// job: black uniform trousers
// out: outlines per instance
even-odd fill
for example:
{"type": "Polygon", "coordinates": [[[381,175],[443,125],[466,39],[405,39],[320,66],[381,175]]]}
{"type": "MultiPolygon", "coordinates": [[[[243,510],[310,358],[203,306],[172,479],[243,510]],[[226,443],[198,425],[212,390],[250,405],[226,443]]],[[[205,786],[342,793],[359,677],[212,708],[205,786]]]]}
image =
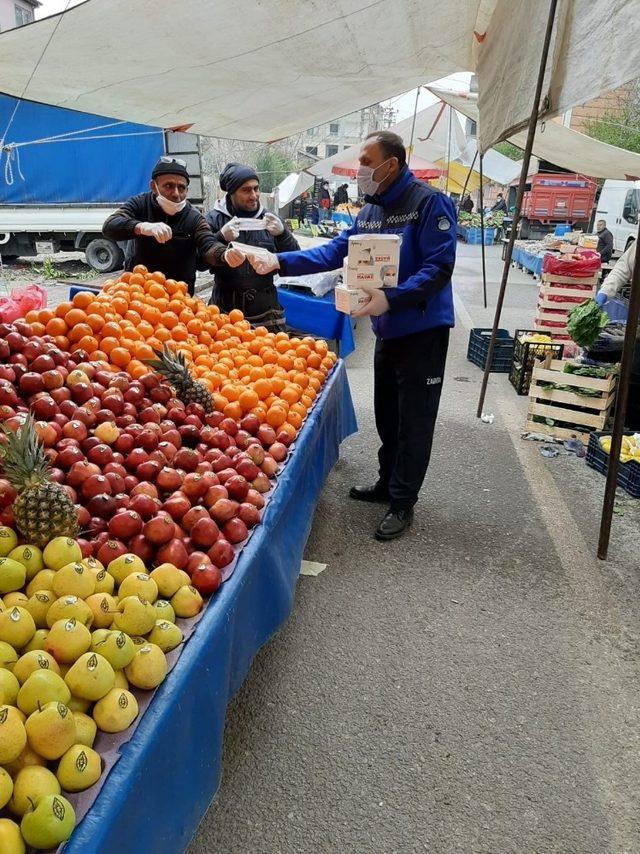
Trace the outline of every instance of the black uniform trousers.
{"type": "Polygon", "coordinates": [[[440,327],[394,339],[376,341],[374,367],[374,407],[377,430],[382,443],[379,452],[379,483],[389,489],[392,510],[409,509],[415,504],[428,467],[442,387],[450,331],[448,327],[440,327]]]}

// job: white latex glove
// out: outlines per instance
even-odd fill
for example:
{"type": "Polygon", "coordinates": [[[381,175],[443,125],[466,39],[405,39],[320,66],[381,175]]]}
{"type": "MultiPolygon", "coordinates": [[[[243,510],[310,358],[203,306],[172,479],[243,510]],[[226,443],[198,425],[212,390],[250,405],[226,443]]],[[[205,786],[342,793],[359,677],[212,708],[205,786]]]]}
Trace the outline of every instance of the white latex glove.
{"type": "Polygon", "coordinates": [[[370,301],[352,314],[356,317],[365,316],[379,316],[389,311],[389,303],[382,289],[376,288],[361,287],[361,290],[368,294],[370,297],[370,301]]]}
{"type": "Polygon", "coordinates": [[[229,267],[234,268],[238,267],[245,261],[246,255],[241,251],[234,248],[228,248],[223,255],[223,259],[229,267]]]}
{"type": "Polygon", "coordinates": [[[221,228],[220,232],[224,240],[229,243],[238,238],[240,230],[238,224],[238,218],[234,216],[221,228]]]}
{"type": "Polygon", "coordinates": [[[142,222],[138,224],[138,228],[141,235],[152,237],[159,243],[163,244],[172,239],[172,229],[166,223],[158,222],[153,223],[147,222],[142,222]]]}
{"type": "Polygon", "coordinates": [[[266,257],[249,256],[249,261],[255,272],[259,275],[266,275],[279,269],[280,267],[279,261],[277,255],[269,252],[266,257]]]}
{"type": "Polygon", "coordinates": [[[284,225],[278,216],[270,212],[266,212],[264,217],[265,227],[268,233],[274,236],[280,236],[284,231],[284,225]]]}

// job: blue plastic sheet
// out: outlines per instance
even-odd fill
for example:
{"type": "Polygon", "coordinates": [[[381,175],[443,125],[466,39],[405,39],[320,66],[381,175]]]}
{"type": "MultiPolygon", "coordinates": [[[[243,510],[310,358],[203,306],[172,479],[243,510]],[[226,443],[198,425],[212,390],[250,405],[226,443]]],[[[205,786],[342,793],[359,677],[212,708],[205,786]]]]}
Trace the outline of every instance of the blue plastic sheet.
{"type": "Polygon", "coordinates": [[[535,275],[540,276],[542,273],[542,257],[529,252],[519,247],[514,246],[512,256],[512,262],[518,264],[535,275]]]}
{"type": "Polygon", "coordinates": [[[355,347],[351,317],[335,309],[333,291],[321,298],[315,297],[309,293],[304,293],[283,288],[278,288],[278,299],[285,313],[286,321],[289,326],[302,331],[328,339],[337,341],[339,345],[339,355],[344,358],[354,351],[355,347]]]}
{"type": "Polygon", "coordinates": [[[216,594],[172,672],[161,686],[94,803],[64,849],[65,854],[141,854],[174,854],[185,849],[220,783],[223,732],[227,704],[243,682],[254,655],[289,615],[305,543],[309,534],[315,505],[327,474],[337,459],[340,442],[357,429],[345,368],[338,362],[316,407],[311,412],[285,466],[261,524],[242,553],[235,572],[216,594]]]}

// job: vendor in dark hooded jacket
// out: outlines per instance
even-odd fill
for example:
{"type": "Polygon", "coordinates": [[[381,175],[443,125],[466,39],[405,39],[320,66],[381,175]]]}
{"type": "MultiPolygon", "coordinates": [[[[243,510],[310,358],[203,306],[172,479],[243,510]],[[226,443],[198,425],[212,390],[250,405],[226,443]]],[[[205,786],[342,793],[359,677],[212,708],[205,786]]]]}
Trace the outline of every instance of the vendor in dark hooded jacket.
{"type": "MultiPolygon", "coordinates": [[[[226,245],[232,241],[263,248],[271,252],[299,250],[299,244],[277,215],[266,211],[260,202],[258,175],[251,167],[237,163],[228,163],[220,174],[220,187],[226,194],[205,217],[216,238],[226,245]],[[257,230],[242,230],[240,219],[260,219],[265,227],[257,230]]],[[[225,313],[235,308],[242,311],[249,322],[255,326],[261,325],[274,332],[285,329],[284,315],[278,300],[273,273],[258,275],[247,261],[233,269],[218,266],[212,269],[215,281],[210,302],[217,305],[225,313]]]]}
{"type": "Polygon", "coordinates": [[[194,290],[198,259],[204,259],[211,268],[227,268],[244,263],[245,256],[237,251],[230,251],[228,246],[216,239],[204,217],[187,199],[189,176],[183,161],[163,156],[153,168],[149,191],[132,197],[110,216],[103,225],[103,235],[112,241],[128,241],[125,256],[125,270],[131,270],[138,264],[143,264],[151,271],[160,271],[168,278],[185,281],[192,295],[194,290]]]}

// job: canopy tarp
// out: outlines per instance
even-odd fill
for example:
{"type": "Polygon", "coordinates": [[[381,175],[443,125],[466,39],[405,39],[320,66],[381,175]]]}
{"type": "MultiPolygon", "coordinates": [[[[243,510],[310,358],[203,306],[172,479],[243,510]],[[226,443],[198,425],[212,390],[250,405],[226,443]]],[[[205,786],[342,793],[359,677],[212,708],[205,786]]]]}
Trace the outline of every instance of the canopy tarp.
{"type": "MultiPolygon", "coordinates": [[[[483,179],[505,186],[510,184],[512,180],[520,174],[521,168],[521,161],[516,162],[494,150],[490,149],[483,155],[483,179]]],[[[479,173],[479,158],[475,157],[477,150],[477,143],[476,139],[470,139],[463,152],[456,158],[456,162],[468,170],[473,163],[475,158],[474,171],[479,173]]]]}
{"type": "MultiPolygon", "coordinates": [[[[413,154],[410,159],[409,166],[415,177],[424,180],[438,178],[441,173],[441,169],[437,166],[413,154]]],[[[333,165],[331,172],[335,176],[342,176],[352,178],[356,177],[359,162],[357,157],[354,156],[338,164],[333,165]]]]}
{"type": "Polygon", "coordinates": [[[278,209],[282,209],[314,184],[314,177],[308,174],[304,172],[300,173],[291,173],[277,186],[277,197],[278,209]]]}
{"type": "MultiPolygon", "coordinates": [[[[609,145],[566,127],[554,120],[539,122],[533,146],[533,152],[535,156],[577,173],[592,177],[628,180],[640,176],[640,154],[632,152],[609,145]]],[[[430,86],[429,90],[440,99],[473,120],[478,122],[478,96],[473,93],[466,93],[430,86]]],[[[526,138],[526,130],[510,136],[509,141],[524,149],[526,138]]]]}
{"type": "MultiPolygon", "coordinates": [[[[468,167],[454,161],[450,162],[447,171],[447,163],[445,159],[441,159],[436,163],[443,171],[442,176],[437,180],[429,181],[432,185],[436,186],[444,192],[455,193],[460,194],[464,187],[469,171],[468,167]]],[[[469,177],[466,192],[474,192],[479,188],[480,184],[479,173],[474,169],[469,177]]],[[[483,183],[487,183],[486,177],[483,183]]]]}

